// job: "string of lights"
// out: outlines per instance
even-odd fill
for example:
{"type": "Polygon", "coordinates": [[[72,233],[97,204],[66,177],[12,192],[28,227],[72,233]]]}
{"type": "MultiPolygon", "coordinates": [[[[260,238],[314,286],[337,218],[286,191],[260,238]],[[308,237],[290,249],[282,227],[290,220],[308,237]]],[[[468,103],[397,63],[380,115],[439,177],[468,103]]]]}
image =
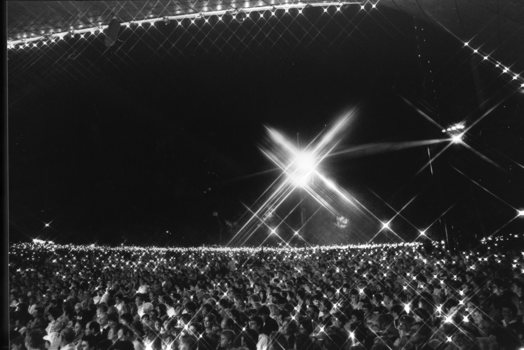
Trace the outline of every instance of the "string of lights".
{"type": "MultiPolygon", "coordinates": [[[[260,18],[290,15],[299,16],[305,8],[313,7],[322,8],[324,13],[333,12],[340,12],[344,6],[360,6],[361,10],[371,10],[377,8],[379,1],[366,1],[344,1],[316,2],[278,3],[267,5],[263,2],[258,2],[256,6],[252,6],[250,2],[245,2],[243,7],[233,7],[223,10],[221,4],[216,5],[216,9],[209,9],[206,5],[201,12],[184,13],[160,17],[143,18],[119,23],[124,29],[141,28],[154,28],[157,23],[162,22],[166,23],[175,22],[177,26],[206,25],[213,17],[222,22],[225,16],[231,16],[243,22],[250,19],[251,14],[258,13],[260,18]]],[[[95,37],[103,34],[109,25],[99,22],[91,26],[70,27],[69,29],[52,29],[45,33],[28,33],[20,34],[21,38],[11,38],[7,40],[7,50],[13,50],[28,49],[48,46],[65,39],[67,37],[84,40],[90,37],[95,37]]],[[[469,41],[462,41],[464,48],[469,49],[472,54],[481,57],[483,63],[489,63],[503,75],[518,83],[520,88],[524,90],[524,78],[521,74],[516,72],[509,66],[505,65],[489,53],[474,45],[469,41]]]]}
{"type": "Polygon", "coordinates": [[[468,41],[462,41],[463,45],[465,48],[470,50],[472,54],[481,57],[483,62],[491,64],[496,69],[500,70],[501,74],[511,78],[512,81],[516,81],[520,84],[520,88],[524,88],[524,77],[518,73],[514,71],[510,67],[503,64],[498,60],[493,57],[492,54],[486,52],[479,47],[474,46],[473,44],[468,41]]]}
{"type": "MultiPolygon", "coordinates": [[[[257,13],[262,17],[273,17],[279,15],[301,15],[303,9],[312,7],[323,8],[323,13],[328,13],[329,11],[340,12],[344,6],[350,6],[355,5],[360,6],[361,10],[374,9],[377,7],[378,1],[333,1],[331,2],[307,2],[289,3],[259,6],[252,7],[250,3],[246,2],[244,7],[239,8],[221,9],[222,5],[218,4],[216,9],[199,12],[179,14],[161,17],[154,17],[123,22],[119,25],[125,29],[129,29],[134,27],[141,28],[154,28],[157,23],[161,22],[168,23],[173,22],[180,26],[202,24],[207,24],[211,18],[215,18],[219,21],[223,21],[225,16],[229,15],[244,21],[250,19],[250,14],[257,13]]],[[[109,26],[100,22],[95,25],[87,27],[71,27],[67,30],[57,29],[44,34],[24,33],[21,38],[7,40],[7,50],[34,48],[50,45],[67,37],[71,37],[81,39],[85,39],[89,36],[97,36],[102,34],[109,26]]]]}

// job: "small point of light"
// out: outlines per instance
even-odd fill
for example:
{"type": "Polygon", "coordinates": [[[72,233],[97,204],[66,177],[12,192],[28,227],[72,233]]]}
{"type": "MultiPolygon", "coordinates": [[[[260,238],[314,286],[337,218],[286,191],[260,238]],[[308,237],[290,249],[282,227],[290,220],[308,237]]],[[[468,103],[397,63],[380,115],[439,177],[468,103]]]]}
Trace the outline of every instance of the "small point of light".
{"type": "Polygon", "coordinates": [[[464,46],[468,47],[469,46],[469,42],[464,42],[464,46]]]}
{"type": "Polygon", "coordinates": [[[419,232],[421,236],[425,236],[426,234],[426,230],[420,230],[419,232]]]}
{"type": "Polygon", "coordinates": [[[295,231],[294,234],[295,235],[299,236],[297,235],[299,235],[299,231],[295,231]]]}
{"type": "Polygon", "coordinates": [[[521,209],[517,210],[517,215],[520,217],[524,217],[524,209],[521,209]]]}
{"type": "Polygon", "coordinates": [[[272,235],[276,235],[277,233],[276,229],[274,228],[273,227],[270,231],[270,232],[272,235]]]}
{"type": "Polygon", "coordinates": [[[49,228],[50,227],[50,223],[46,223],[45,222],[44,227],[49,228]]]}
{"type": "Polygon", "coordinates": [[[474,49],[473,51],[474,53],[478,53],[478,49],[474,49]]]}
{"type": "Polygon", "coordinates": [[[382,222],[382,229],[390,229],[390,222],[382,222]]]}
{"type": "Polygon", "coordinates": [[[488,56],[484,56],[483,59],[484,60],[488,60],[488,56]]]}
{"type": "Polygon", "coordinates": [[[372,4],[372,8],[375,9],[376,8],[376,4],[372,4]]]}
{"type": "Polygon", "coordinates": [[[365,10],[365,5],[361,5],[361,10],[365,10]]]}
{"type": "Polygon", "coordinates": [[[446,339],[447,342],[452,342],[452,337],[451,336],[447,336],[446,339]]]}
{"type": "Polygon", "coordinates": [[[326,13],[328,12],[328,8],[324,8],[323,12],[326,13]]]}

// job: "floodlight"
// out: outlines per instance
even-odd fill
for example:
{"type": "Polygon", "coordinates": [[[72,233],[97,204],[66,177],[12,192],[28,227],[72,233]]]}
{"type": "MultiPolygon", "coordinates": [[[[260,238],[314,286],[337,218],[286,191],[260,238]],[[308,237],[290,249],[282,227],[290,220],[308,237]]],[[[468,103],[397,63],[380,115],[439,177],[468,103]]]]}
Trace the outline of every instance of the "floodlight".
{"type": "Polygon", "coordinates": [[[463,138],[464,134],[462,132],[461,134],[457,134],[452,136],[451,138],[451,142],[454,144],[459,144],[463,143],[463,138]]]}
{"type": "Polygon", "coordinates": [[[293,184],[297,187],[305,187],[310,180],[311,176],[316,170],[316,160],[313,154],[305,151],[300,151],[302,152],[297,153],[295,157],[292,162],[292,169],[290,174],[290,178],[293,184]]]}

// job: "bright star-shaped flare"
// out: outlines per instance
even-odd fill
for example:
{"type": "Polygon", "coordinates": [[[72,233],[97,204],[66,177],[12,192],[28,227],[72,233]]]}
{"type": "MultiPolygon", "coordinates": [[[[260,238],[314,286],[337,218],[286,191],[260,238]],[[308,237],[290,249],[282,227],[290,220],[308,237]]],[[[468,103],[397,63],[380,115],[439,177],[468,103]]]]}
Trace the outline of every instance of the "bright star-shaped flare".
{"type": "Polygon", "coordinates": [[[390,223],[389,221],[387,222],[382,222],[382,228],[383,230],[387,230],[390,229],[390,223]]]}
{"type": "MultiPolygon", "coordinates": [[[[324,174],[319,167],[323,160],[331,155],[341,138],[342,131],[346,128],[353,111],[341,118],[329,129],[321,135],[317,136],[311,143],[304,147],[299,147],[274,128],[266,128],[271,142],[271,148],[261,150],[263,154],[281,169],[282,173],[263,194],[258,200],[258,210],[249,210],[251,214],[228,244],[245,244],[259,227],[266,225],[264,213],[273,212],[282,205],[293,192],[298,189],[306,193],[324,208],[335,215],[340,215],[331,205],[333,195],[352,205],[359,202],[342,189],[324,174]]],[[[282,220],[277,227],[286,222],[282,220]]]]}
{"type": "Polygon", "coordinates": [[[517,216],[522,217],[524,217],[524,209],[521,209],[517,210],[517,216]]]}
{"type": "Polygon", "coordinates": [[[454,135],[450,139],[453,144],[462,144],[463,142],[463,138],[464,134],[462,133],[454,135]]]}

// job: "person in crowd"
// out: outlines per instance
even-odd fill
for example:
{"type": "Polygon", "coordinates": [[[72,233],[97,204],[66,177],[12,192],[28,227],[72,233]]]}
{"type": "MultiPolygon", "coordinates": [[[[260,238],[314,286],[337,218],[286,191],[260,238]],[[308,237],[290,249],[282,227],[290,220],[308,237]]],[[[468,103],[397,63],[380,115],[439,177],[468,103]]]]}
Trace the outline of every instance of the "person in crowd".
{"type": "Polygon", "coordinates": [[[75,342],[75,335],[74,330],[68,327],[66,327],[61,331],[60,336],[61,340],[60,347],[61,350],[76,350],[75,347],[74,340],[75,342]]]}
{"type": "Polygon", "coordinates": [[[266,334],[262,332],[263,325],[263,321],[261,317],[257,316],[253,316],[249,321],[249,328],[254,331],[258,333],[258,339],[256,345],[256,350],[268,350],[269,340],[269,336],[266,334]]]}
{"type": "Polygon", "coordinates": [[[33,329],[28,331],[25,340],[25,348],[28,350],[45,350],[44,334],[42,330],[38,329],[33,329]]]}
{"type": "Polygon", "coordinates": [[[219,345],[216,350],[232,350],[234,347],[235,334],[232,330],[228,329],[224,329],[220,334],[220,340],[219,345]]]}

